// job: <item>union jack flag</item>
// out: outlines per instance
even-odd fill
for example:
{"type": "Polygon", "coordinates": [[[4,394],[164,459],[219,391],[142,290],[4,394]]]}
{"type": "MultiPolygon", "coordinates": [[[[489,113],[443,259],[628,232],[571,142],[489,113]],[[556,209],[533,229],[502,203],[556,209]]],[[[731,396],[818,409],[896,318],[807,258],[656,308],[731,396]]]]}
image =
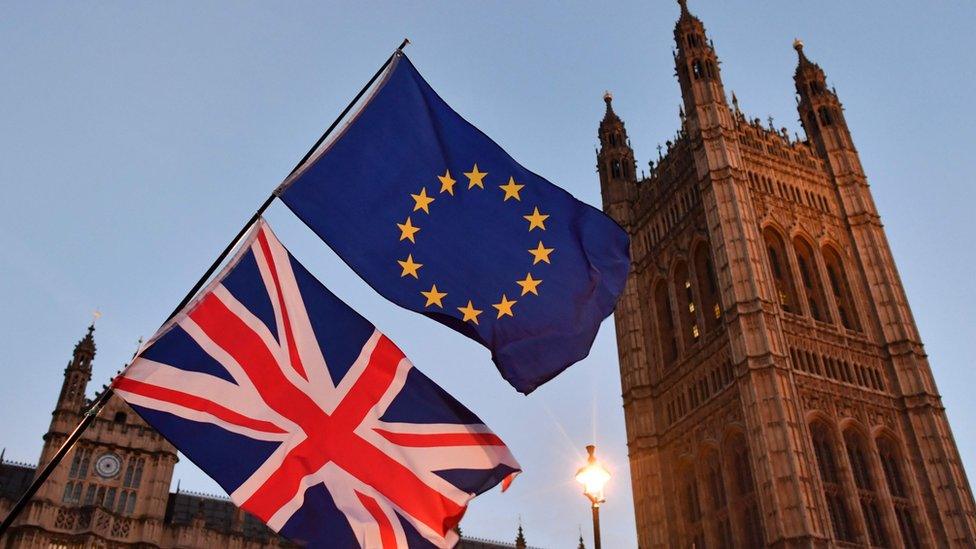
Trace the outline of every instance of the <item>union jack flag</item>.
{"type": "Polygon", "coordinates": [[[476,416],[415,368],[397,347],[364,318],[334,296],[282,247],[264,220],[258,220],[226,268],[198,297],[143,346],[134,362],[113,382],[113,389],[148,422],[226,490],[233,502],[288,538],[311,547],[353,547],[376,548],[451,547],[457,542],[456,527],[472,497],[517,474],[519,466],[503,442],[476,416]]]}

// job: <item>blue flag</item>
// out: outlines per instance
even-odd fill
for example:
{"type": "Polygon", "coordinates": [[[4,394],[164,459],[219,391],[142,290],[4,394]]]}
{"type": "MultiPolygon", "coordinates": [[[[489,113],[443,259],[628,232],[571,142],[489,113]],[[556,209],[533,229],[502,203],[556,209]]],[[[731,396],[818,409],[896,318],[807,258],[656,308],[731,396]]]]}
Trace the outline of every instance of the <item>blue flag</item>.
{"type": "Polygon", "coordinates": [[[279,189],[279,197],[376,291],[399,305],[430,317],[486,346],[503,377],[525,395],[587,355],[602,321],[612,312],[624,286],[629,267],[628,238],[625,231],[603,213],[521,166],[492,140],[458,114],[437,95],[405,56],[398,57],[374,92],[349,125],[279,189]]]}

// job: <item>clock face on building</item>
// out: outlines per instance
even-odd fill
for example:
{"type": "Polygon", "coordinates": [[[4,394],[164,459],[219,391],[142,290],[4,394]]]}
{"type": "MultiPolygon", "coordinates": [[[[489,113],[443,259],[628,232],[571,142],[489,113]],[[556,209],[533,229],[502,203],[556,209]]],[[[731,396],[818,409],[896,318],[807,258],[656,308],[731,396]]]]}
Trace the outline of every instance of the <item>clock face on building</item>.
{"type": "Polygon", "coordinates": [[[101,477],[108,479],[113,478],[119,474],[121,467],[121,462],[120,458],[113,454],[104,454],[96,460],[94,469],[95,473],[101,477]]]}

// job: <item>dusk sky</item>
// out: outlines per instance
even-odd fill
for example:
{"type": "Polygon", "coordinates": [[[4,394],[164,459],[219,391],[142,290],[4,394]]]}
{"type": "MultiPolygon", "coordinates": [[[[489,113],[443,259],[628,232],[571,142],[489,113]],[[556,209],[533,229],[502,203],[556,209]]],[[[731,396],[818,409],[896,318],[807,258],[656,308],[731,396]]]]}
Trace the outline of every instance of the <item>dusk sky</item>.
{"type": "MultiPolygon", "coordinates": [[[[406,51],[416,66],[445,100],[526,166],[591,204],[601,204],[594,152],[604,90],[613,90],[615,110],[626,123],[641,170],[678,128],[679,92],[671,54],[678,7],[674,2],[504,2],[282,3],[256,2],[0,2],[0,184],[2,188],[0,287],[0,444],[7,459],[36,463],[70,353],[99,308],[92,393],[132,355],[138,338],[150,335],[243,223],[404,37],[413,41],[406,51]]],[[[800,133],[793,92],[794,36],[804,39],[807,55],[822,66],[843,103],[967,469],[976,472],[976,405],[970,344],[976,343],[975,224],[976,118],[975,2],[846,1],[749,3],[690,0],[690,10],[702,19],[719,55],[726,92],[735,91],[744,112],[800,133]]],[[[461,525],[466,535],[512,541],[520,518],[530,546],[574,548],[580,527],[590,547],[590,508],[572,477],[592,442],[613,473],[602,515],[605,548],[634,548],[636,541],[612,320],[606,320],[589,357],[526,398],[499,377],[485,348],[432,321],[394,306],[368,287],[280,203],[266,215],[281,240],[309,270],[398,344],[417,367],[467,405],[507,442],[525,470],[507,494],[492,491],[475,500],[461,525]]],[[[174,476],[184,489],[220,494],[216,484],[183,459],[174,476]]]]}

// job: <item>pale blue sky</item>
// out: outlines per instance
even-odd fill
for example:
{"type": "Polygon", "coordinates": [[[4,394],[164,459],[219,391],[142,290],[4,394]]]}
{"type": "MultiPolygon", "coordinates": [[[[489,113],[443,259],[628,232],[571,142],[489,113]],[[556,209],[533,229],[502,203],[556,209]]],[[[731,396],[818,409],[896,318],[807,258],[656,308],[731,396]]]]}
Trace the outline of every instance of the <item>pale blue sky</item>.
{"type": "MultiPolygon", "coordinates": [[[[67,359],[96,307],[101,309],[93,387],[101,385],[131,355],[138,337],[150,335],[219,250],[404,36],[414,41],[407,51],[416,65],[446,100],[527,166],[593,204],[600,204],[593,152],[605,88],[614,91],[616,111],[625,119],[641,168],[677,127],[679,95],[671,57],[673,23],[679,10],[674,2],[481,3],[163,2],[0,2],[0,246],[5,252],[0,266],[0,403],[0,442],[11,459],[36,461],[67,359]]],[[[973,185],[976,58],[972,54],[976,4],[969,2],[723,2],[692,0],[690,8],[703,19],[720,57],[727,91],[735,90],[745,112],[800,132],[793,99],[794,37],[800,36],[841,96],[967,467],[976,471],[976,405],[970,395],[976,379],[968,349],[976,337],[971,315],[976,295],[970,271],[976,265],[973,185]]],[[[398,309],[369,289],[280,204],[267,215],[282,240],[310,270],[399,344],[418,367],[473,409],[508,442],[526,470],[509,492],[476,499],[462,525],[470,535],[511,539],[520,514],[530,544],[553,548],[574,546],[579,524],[589,540],[589,508],[571,477],[592,440],[615,474],[603,512],[605,547],[636,546],[612,322],[606,322],[590,357],[526,399],[497,376],[485,350],[426,318],[398,309]]],[[[217,486],[184,461],[176,469],[184,487],[213,493],[217,486]]]]}

